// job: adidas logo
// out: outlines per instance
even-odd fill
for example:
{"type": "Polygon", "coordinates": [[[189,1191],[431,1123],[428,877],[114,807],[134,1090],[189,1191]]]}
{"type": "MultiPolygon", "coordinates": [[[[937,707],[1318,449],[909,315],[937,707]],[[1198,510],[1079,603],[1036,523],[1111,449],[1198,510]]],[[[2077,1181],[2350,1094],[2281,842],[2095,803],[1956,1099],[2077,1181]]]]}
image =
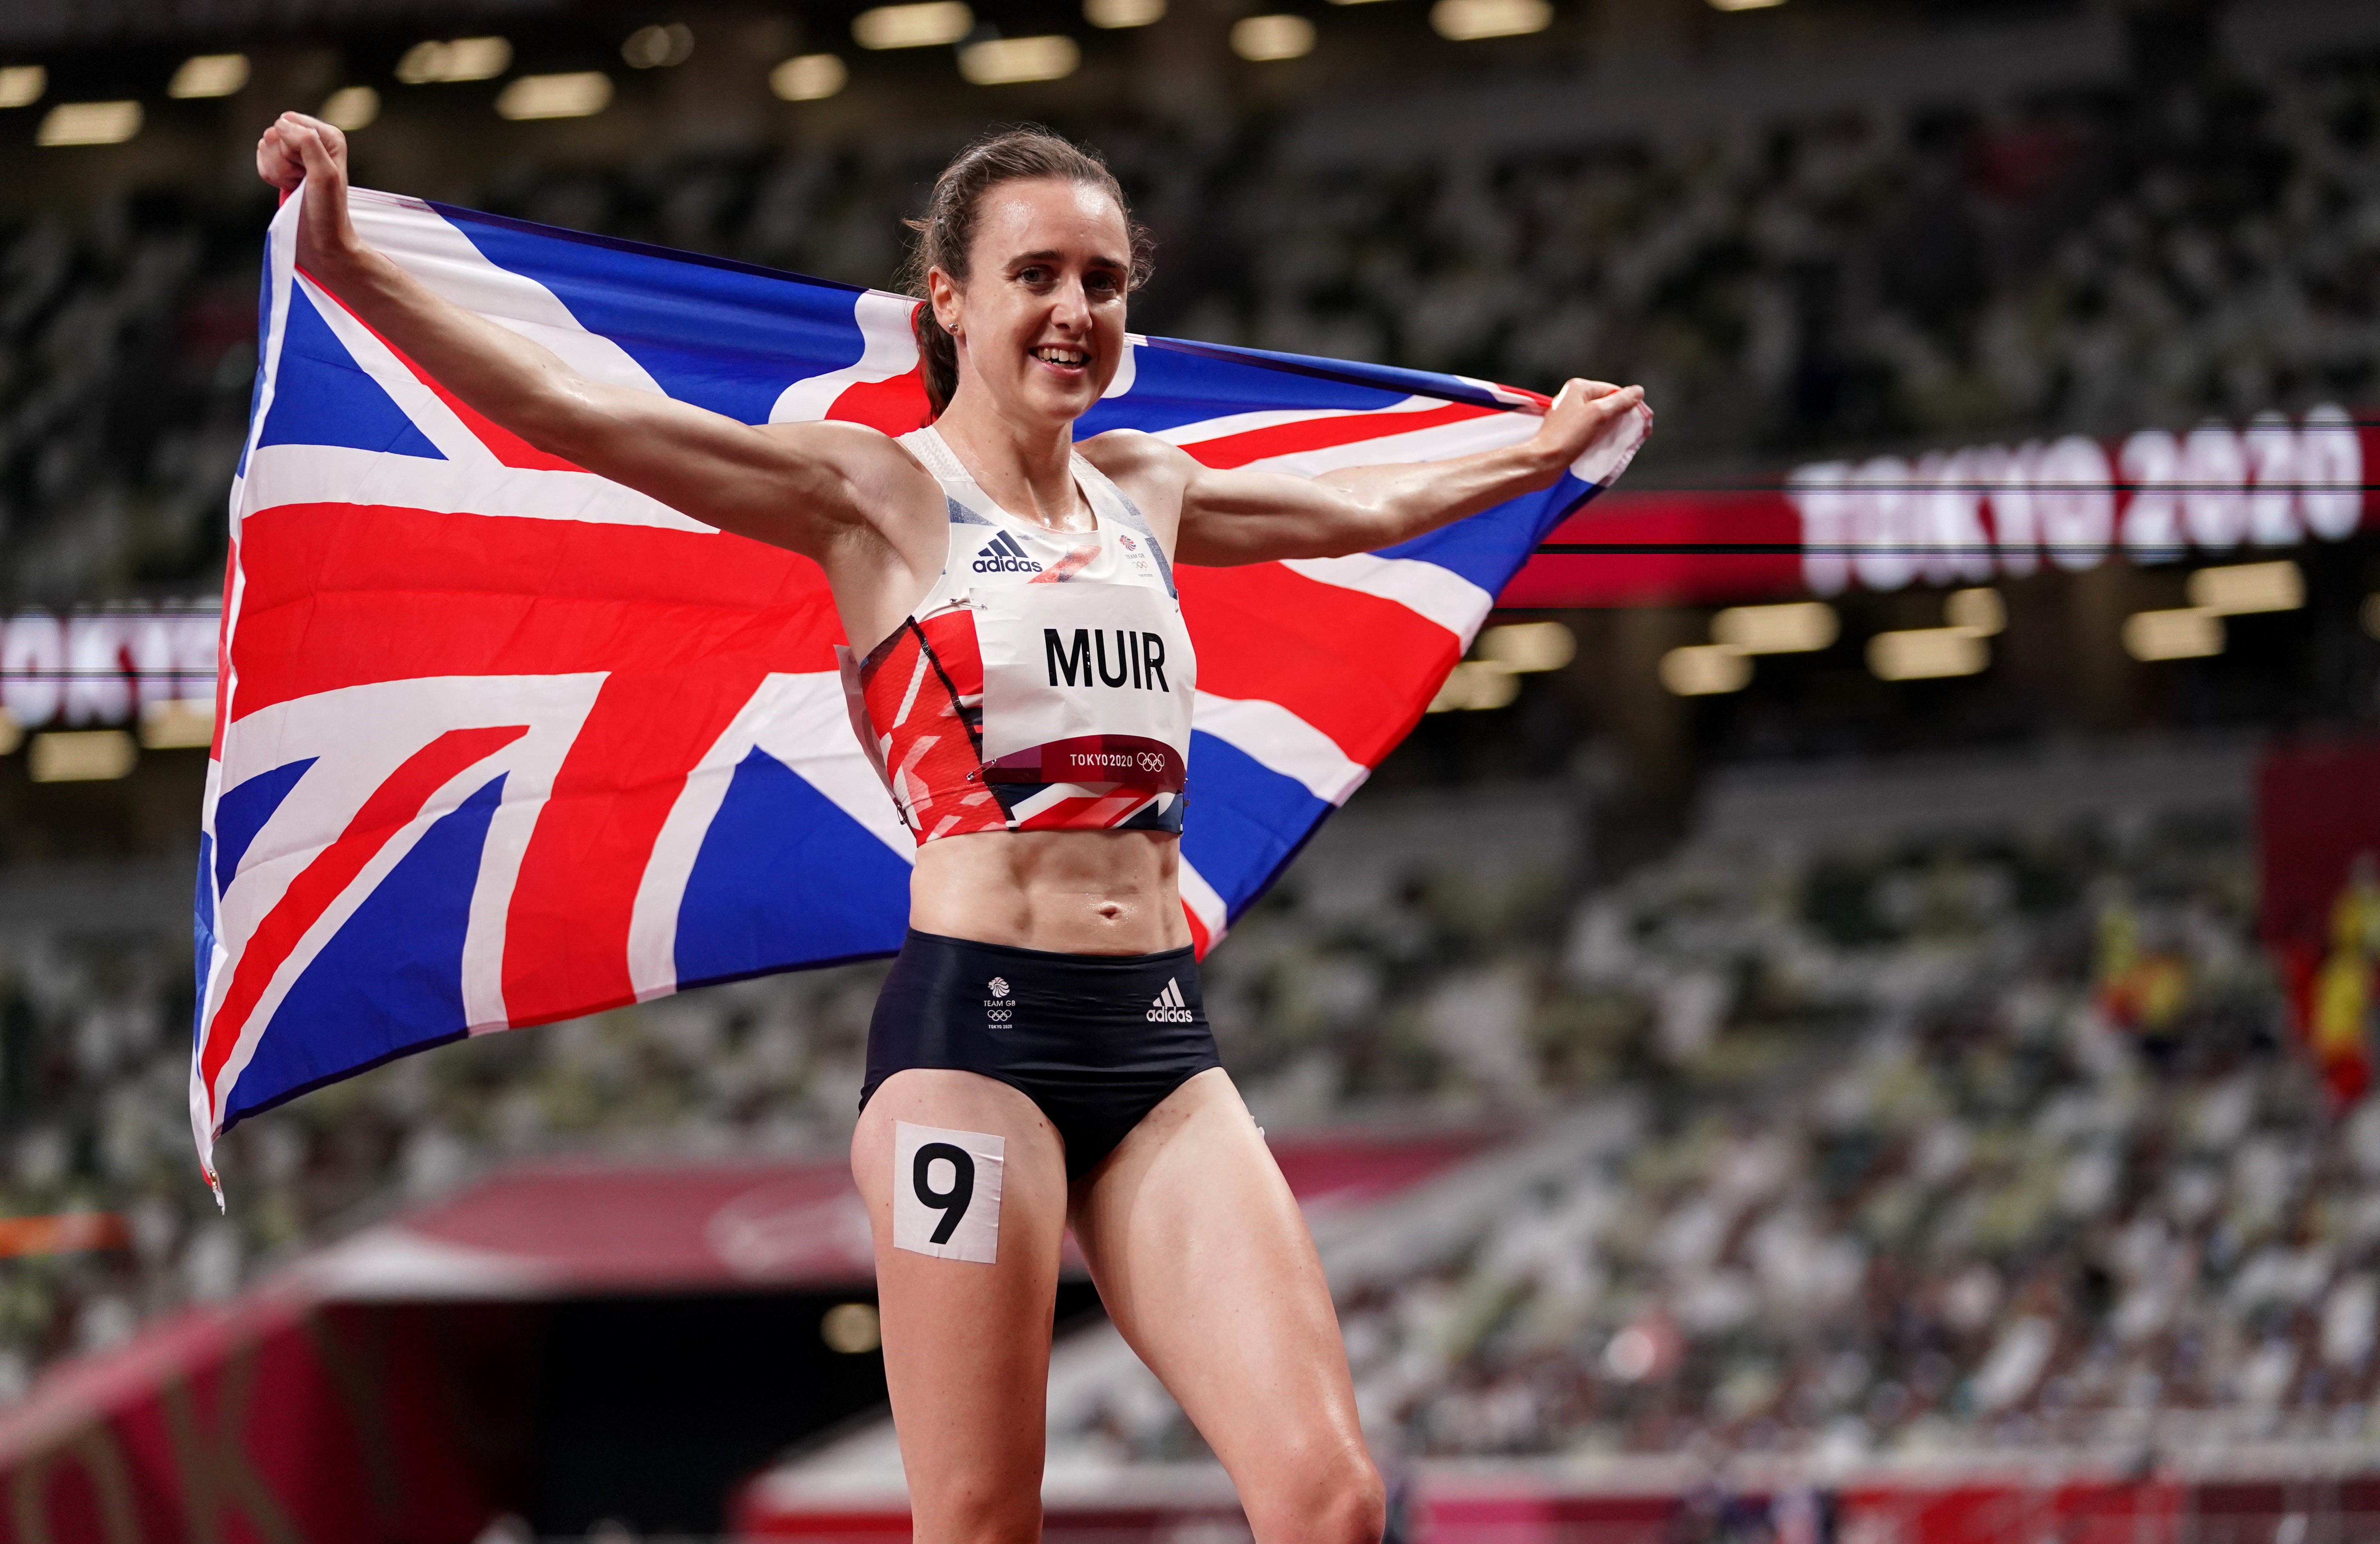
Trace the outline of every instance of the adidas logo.
{"type": "Polygon", "coordinates": [[[1194,1015],[1188,1007],[1176,979],[1170,979],[1167,986],[1155,999],[1146,1016],[1148,1022],[1175,1023],[1193,1023],[1194,1015]]]}
{"type": "Polygon", "coordinates": [[[1012,533],[1002,530],[980,552],[972,565],[976,573],[1015,572],[1039,573],[1044,565],[1032,560],[1012,533]]]}

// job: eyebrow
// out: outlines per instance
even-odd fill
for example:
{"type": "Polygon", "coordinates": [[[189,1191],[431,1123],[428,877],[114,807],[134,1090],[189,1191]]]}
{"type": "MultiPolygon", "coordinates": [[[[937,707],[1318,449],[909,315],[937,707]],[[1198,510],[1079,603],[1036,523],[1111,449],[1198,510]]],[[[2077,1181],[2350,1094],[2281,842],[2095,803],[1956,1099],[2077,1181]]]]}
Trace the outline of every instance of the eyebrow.
{"type": "MultiPolygon", "coordinates": [[[[1017,255],[1011,260],[1012,263],[1032,261],[1062,261],[1065,254],[1056,249],[1043,249],[1017,255]]],[[[1092,264],[1121,270],[1127,266],[1123,260],[1098,254],[1089,260],[1092,264]]]]}

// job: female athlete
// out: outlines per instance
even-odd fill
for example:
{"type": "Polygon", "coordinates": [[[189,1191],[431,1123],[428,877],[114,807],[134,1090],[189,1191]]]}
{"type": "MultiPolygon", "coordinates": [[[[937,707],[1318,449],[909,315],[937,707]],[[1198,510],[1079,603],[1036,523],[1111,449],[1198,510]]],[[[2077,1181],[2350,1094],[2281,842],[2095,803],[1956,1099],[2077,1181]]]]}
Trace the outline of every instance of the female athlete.
{"type": "Polygon", "coordinates": [[[934,425],[898,438],[846,422],[749,426],[678,401],[584,379],[542,347],[439,298],[363,243],[347,218],[346,146],[337,128],[291,113],[261,136],[259,172],[284,191],[307,184],[297,255],[308,273],[463,401],[527,442],[719,528],[808,556],[824,568],[846,638],[854,718],[917,841],[908,936],[877,1008],[851,1165],[872,1216],[888,1380],[919,1539],[933,1544],[1038,1538],[1051,1316],[1063,1232],[1071,1222],[1111,1320],[1186,1411],[1228,1472],[1262,1544],[1374,1544],[1383,1531],[1383,1489],[1365,1447],[1331,1300],[1298,1209],[1213,1049],[1175,878],[1195,669],[1170,566],[1357,553],[1404,541],[1554,481],[1607,425],[1643,407],[1641,389],[1572,380],[1525,444],[1433,464],[1349,468],[1313,478],[1209,468],[1157,437],[1120,431],[1075,444],[1074,422],[1101,398],[1124,353],[1126,297],[1146,273],[1146,241],[1102,162],[1036,128],[983,138],[950,164],[918,227],[919,338],[934,425]]]}

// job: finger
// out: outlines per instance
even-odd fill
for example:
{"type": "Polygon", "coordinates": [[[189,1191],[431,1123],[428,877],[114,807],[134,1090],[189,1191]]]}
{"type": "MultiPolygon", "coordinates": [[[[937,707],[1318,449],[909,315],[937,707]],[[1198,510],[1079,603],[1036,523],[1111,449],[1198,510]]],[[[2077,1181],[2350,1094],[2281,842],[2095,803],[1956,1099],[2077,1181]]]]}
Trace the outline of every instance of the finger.
{"type": "Polygon", "coordinates": [[[329,147],[310,125],[298,129],[294,137],[309,176],[321,176],[327,178],[336,175],[337,167],[329,147]]]}
{"type": "Polygon", "coordinates": [[[260,138],[257,148],[257,164],[260,176],[270,184],[285,191],[293,188],[305,174],[302,162],[275,125],[267,128],[260,138]]]}

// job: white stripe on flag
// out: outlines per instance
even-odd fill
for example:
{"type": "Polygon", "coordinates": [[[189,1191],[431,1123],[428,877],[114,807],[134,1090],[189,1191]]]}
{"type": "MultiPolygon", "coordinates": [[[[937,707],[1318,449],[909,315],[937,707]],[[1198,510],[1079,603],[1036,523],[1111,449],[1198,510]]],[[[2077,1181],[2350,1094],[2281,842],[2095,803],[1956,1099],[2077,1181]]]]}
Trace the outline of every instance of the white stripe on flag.
{"type": "Polygon", "coordinates": [[[1498,412],[1398,433],[1390,433],[1335,445],[1291,452],[1250,461],[1238,469],[1279,472],[1308,478],[1349,467],[1432,462],[1521,444],[1534,434],[1541,422],[1537,416],[1518,412],[1498,412]]]}
{"type": "Polygon", "coordinates": [[[435,512],[654,527],[701,534],[716,534],[715,529],[617,483],[586,472],[503,467],[491,456],[480,461],[443,461],[345,447],[279,444],[252,453],[246,480],[249,515],[280,505],[330,504],[378,505],[435,512]]]}
{"type": "Polygon", "coordinates": [[[1298,781],[1318,798],[1335,806],[1342,803],[1368,775],[1370,770],[1347,756],[1335,742],[1281,704],[1261,699],[1234,699],[1202,691],[1196,695],[1193,727],[1225,741],[1271,770],[1298,781]]]}
{"type": "Polygon", "coordinates": [[[1495,600],[1488,592],[1449,569],[1421,560],[1387,558],[1370,553],[1338,557],[1283,561],[1283,566],[1317,581],[1395,601],[1454,633],[1466,649],[1495,600]]]}
{"type": "Polygon", "coordinates": [[[1184,856],[1178,862],[1178,889],[1182,901],[1207,931],[1209,949],[1221,940],[1229,926],[1229,908],[1220,894],[1184,856]]]}
{"type": "Polygon", "coordinates": [[[909,318],[917,302],[910,298],[870,289],[856,297],[854,318],[863,335],[863,351],[860,359],[837,371],[793,383],[780,394],[768,418],[771,423],[816,421],[821,419],[842,392],[853,385],[880,382],[905,373],[917,366],[918,354],[909,318]]]}

